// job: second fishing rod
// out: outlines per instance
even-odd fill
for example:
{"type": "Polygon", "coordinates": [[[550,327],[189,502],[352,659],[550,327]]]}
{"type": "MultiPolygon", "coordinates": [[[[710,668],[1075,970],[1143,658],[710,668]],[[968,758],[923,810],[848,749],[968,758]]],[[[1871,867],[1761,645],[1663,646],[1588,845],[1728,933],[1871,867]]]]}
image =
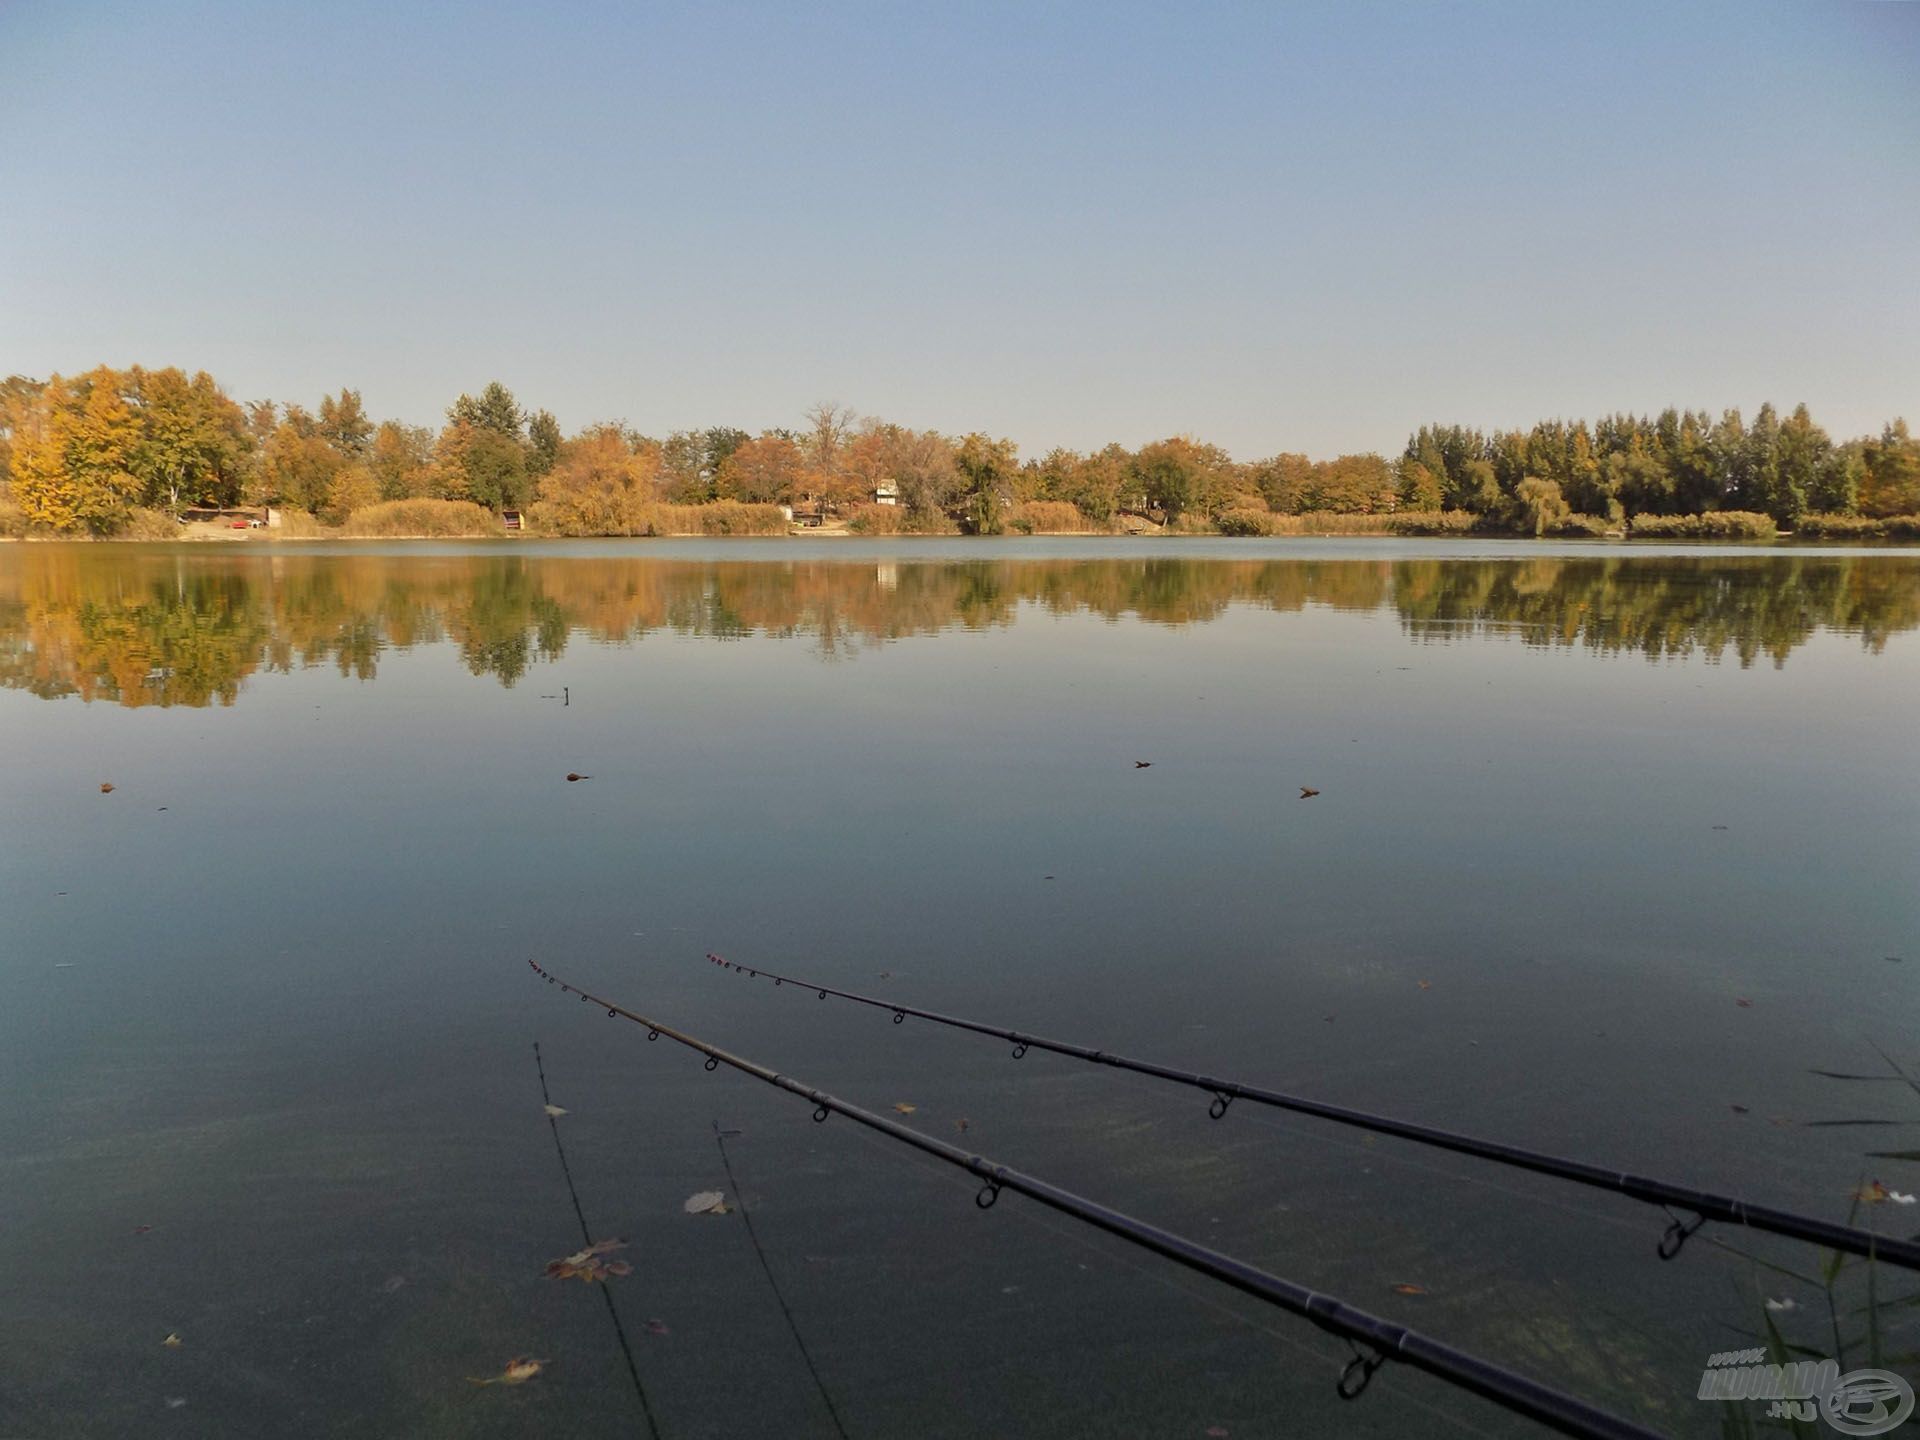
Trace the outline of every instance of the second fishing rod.
{"type": "Polygon", "coordinates": [[[1012,1042],[1014,1059],[1036,1049],[1180,1084],[1211,1094],[1210,1116],[1222,1119],[1234,1099],[1290,1111],[1614,1193],[1665,1208],[1670,1220],[1656,1248],[1661,1260],[1674,1259],[1690,1236],[1711,1220],[1727,1222],[1920,1271],[1920,1244],[1716,1193],[1577,1160],[1144,1060],[980,1021],[935,1012],[741,964],[708,951],[707,960],[746,978],[768,978],[777,985],[812,991],[822,1000],[830,996],[890,1012],[896,1025],[911,1017],[1012,1042]],[[1675,1210],[1690,1212],[1690,1219],[1673,1214],[1675,1210]]]}

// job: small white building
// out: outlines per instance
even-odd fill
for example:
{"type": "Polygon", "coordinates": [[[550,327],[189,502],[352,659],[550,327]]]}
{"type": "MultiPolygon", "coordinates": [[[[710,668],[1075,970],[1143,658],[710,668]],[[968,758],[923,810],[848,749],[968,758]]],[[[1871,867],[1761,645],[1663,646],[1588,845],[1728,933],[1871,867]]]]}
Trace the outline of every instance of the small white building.
{"type": "Polygon", "coordinates": [[[898,488],[892,481],[882,481],[872,490],[872,500],[874,504],[889,506],[898,506],[898,488]]]}

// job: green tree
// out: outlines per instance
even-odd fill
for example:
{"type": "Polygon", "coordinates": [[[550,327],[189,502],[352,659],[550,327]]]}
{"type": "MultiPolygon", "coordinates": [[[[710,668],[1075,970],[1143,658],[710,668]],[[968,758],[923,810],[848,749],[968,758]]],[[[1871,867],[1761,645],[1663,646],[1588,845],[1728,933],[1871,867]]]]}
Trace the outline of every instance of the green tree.
{"type": "Polygon", "coordinates": [[[125,389],[138,420],[140,435],[130,466],[142,483],[142,503],[177,514],[183,505],[229,506],[239,501],[253,444],[246,415],[204,371],[189,378],[177,367],[148,372],[136,367],[125,376],[125,389]]]}
{"type": "Polygon", "coordinates": [[[518,440],[522,438],[525,416],[513,394],[498,381],[490,381],[477,398],[463,393],[448,411],[448,421],[482,430],[489,430],[518,440]]]}
{"type": "Polygon", "coordinates": [[[557,460],[562,442],[561,429],[555,417],[547,410],[540,410],[529,417],[527,425],[528,473],[536,479],[550,472],[557,460]]]}
{"type": "Polygon", "coordinates": [[[444,429],[436,446],[436,462],[449,498],[467,499],[496,510],[523,507],[533,492],[533,479],[528,473],[526,448],[517,435],[462,420],[454,422],[444,429]]]}
{"type": "Polygon", "coordinates": [[[1572,513],[1558,483],[1538,477],[1528,477],[1521,480],[1516,488],[1514,509],[1517,528],[1537,537],[1543,535],[1572,513]]]}
{"type": "Polygon", "coordinates": [[[985,535],[998,534],[1002,531],[1004,512],[1010,502],[1012,478],[1017,468],[1016,447],[1010,439],[994,439],[977,432],[966,436],[954,450],[954,463],[961,479],[962,492],[972,533],[985,535]]]}
{"type": "Polygon", "coordinates": [[[338,397],[322,396],[317,423],[318,434],[343,455],[351,459],[360,459],[366,456],[376,429],[364,410],[359,391],[342,388],[338,397]]]}

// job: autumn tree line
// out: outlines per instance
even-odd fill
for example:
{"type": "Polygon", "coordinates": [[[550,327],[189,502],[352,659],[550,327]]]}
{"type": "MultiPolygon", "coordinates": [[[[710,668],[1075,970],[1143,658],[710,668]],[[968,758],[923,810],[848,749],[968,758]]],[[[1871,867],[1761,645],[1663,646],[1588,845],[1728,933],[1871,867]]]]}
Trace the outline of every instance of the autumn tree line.
{"type": "Polygon", "coordinates": [[[500,511],[523,511],[536,532],[579,535],[658,534],[698,507],[728,528],[785,530],[787,509],[852,521],[854,528],[992,534],[1013,530],[1104,530],[1123,524],[1243,534],[1291,533],[1319,516],[1373,521],[1357,528],[1548,534],[1771,534],[1776,526],[1823,534],[1920,532],[1920,443],[1898,419],[1878,435],[1837,442],[1800,405],[1784,418],[1766,404],[1747,422],[1738,410],[1544,421],[1525,432],[1424,425],[1396,458],[1368,453],[1317,461],[1296,453],[1239,463],[1219,447],[1187,437],[1021,459],[1011,440],[917,430],[822,403],[795,430],[718,427],[650,437],[611,421],[566,436],[550,411],[527,409],[498,381],[456,399],[438,430],[370,417],[355,389],[323,397],[314,411],[296,403],[236,402],[205,372],[101,367],[76,376],[0,381],[0,529],[109,536],[189,509],[278,506],[335,525],[404,505],[461,507],[489,530],[500,511]],[[870,503],[883,485],[898,494],[897,507],[870,503]]]}

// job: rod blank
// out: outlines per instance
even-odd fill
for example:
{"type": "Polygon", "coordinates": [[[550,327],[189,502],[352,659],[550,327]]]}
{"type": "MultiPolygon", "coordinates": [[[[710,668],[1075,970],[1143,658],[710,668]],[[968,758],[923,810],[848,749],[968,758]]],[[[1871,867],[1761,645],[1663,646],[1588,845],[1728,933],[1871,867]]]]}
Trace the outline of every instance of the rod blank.
{"type": "Polygon", "coordinates": [[[1339,1390],[1344,1399],[1357,1397],[1380,1364],[1394,1358],[1566,1435],[1603,1440],[1653,1440],[1659,1433],[1418,1332],[1027,1174],[918,1131],[569,984],[530,959],[535,975],[648,1030],[648,1039],[663,1035],[706,1056],[708,1070],[720,1063],[813,1103],[816,1122],[836,1113],[970,1173],[983,1182],[975,1203],[989,1209],[1002,1189],[1010,1190],[1307,1320],[1356,1346],[1354,1358],[1342,1372],[1339,1390]]]}
{"type": "Polygon", "coordinates": [[[1666,1208],[1691,1211],[1697,1218],[1691,1223],[1672,1216],[1656,1250],[1662,1259],[1671,1259],[1706,1220],[1721,1220],[1920,1271],[1920,1243],[1876,1235],[1872,1232],[1649,1177],[1622,1172],[1580,1161],[1124,1056],[959,1017],[950,1016],[741,965],[708,952],[709,961],[749,977],[772,979],[776,985],[791,985],[891,1012],[897,1024],[908,1016],[1013,1042],[1017,1059],[1031,1047],[1208,1091],[1214,1098],[1208,1113],[1219,1120],[1235,1099],[1307,1115],[1607,1191],[1666,1208]]]}

